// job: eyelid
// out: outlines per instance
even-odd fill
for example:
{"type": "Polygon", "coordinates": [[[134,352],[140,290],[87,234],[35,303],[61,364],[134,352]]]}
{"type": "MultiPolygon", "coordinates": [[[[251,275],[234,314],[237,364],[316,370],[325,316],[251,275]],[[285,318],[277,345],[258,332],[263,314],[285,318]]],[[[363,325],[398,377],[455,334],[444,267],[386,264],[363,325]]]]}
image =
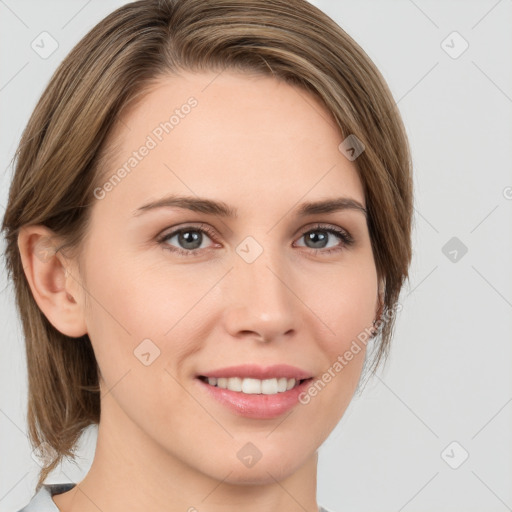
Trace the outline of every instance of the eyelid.
{"type": "Polygon", "coordinates": [[[331,233],[340,238],[342,242],[341,247],[339,246],[333,248],[323,249],[314,249],[310,248],[308,249],[316,254],[319,253],[327,254],[350,247],[355,241],[349,231],[344,228],[331,224],[319,222],[313,224],[301,229],[299,237],[300,239],[306,234],[312,231],[325,231],[331,233]]]}
{"type": "Polygon", "coordinates": [[[216,239],[217,234],[214,229],[207,224],[203,223],[199,223],[198,225],[188,223],[185,223],[182,227],[178,226],[171,228],[166,228],[157,235],[157,241],[164,242],[169,239],[183,231],[192,230],[196,230],[201,232],[205,232],[208,236],[214,240],[216,239]],[[170,229],[172,231],[165,232],[170,229]]]}
{"type": "MultiPolygon", "coordinates": [[[[203,232],[216,243],[216,234],[215,230],[205,223],[199,223],[198,225],[191,223],[186,224],[181,227],[177,226],[167,233],[165,232],[168,228],[162,231],[157,237],[157,241],[164,246],[167,245],[165,249],[175,253],[191,256],[199,255],[215,247],[209,247],[201,249],[187,250],[166,244],[166,241],[183,231],[192,230],[203,232]]],[[[306,248],[309,252],[326,254],[341,251],[352,245],[355,241],[349,231],[344,228],[331,224],[319,222],[315,222],[298,230],[298,237],[299,239],[309,232],[317,230],[323,230],[333,234],[341,239],[341,244],[333,248],[323,249],[306,248]]]]}
{"type": "Polygon", "coordinates": [[[317,229],[320,230],[331,230],[337,232],[337,233],[346,235],[349,240],[353,242],[353,237],[347,229],[341,227],[334,224],[327,223],[321,222],[315,222],[299,230],[300,236],[302,236],[306,233],[317,229]]]}

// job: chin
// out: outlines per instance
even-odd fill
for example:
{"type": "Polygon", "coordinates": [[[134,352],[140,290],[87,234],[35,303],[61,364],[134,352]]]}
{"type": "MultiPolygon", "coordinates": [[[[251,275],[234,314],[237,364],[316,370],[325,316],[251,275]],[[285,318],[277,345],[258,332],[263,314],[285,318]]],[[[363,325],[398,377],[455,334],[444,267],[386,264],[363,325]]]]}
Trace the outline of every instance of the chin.
{"type": "Polygon", "coordinates": [[[289,449],[269,447],[258,450],[253,443],[243,443],[242,448],[237,447],[229,457],[229,452],[224,452],[223,457],[209,460],[207,466],[203,468],[203,472],[216,480],[235,485],[260,485],[273,484],[277,481],[285,479],[293,474],[305,464],[308,458],[299,448],[289,449]]]}

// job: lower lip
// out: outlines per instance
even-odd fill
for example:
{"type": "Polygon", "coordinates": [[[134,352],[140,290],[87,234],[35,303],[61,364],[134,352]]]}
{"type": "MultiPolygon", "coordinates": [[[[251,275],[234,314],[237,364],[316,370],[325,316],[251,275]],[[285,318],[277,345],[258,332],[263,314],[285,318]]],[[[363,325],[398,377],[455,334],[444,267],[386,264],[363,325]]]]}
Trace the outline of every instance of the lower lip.
{"type": "Polygon", "coordinates": [[[247,394],[217,387],[212,386],[197,377],[196,380],[207,393],[229,409],[239,415],[250,418],[259,419],[269,419],[278,417],[291,409],[300,402],[298,400],[299,395],[307,389],[313,379],[308,379],[290,390],[271,395],[259,394],[247,394]]]}

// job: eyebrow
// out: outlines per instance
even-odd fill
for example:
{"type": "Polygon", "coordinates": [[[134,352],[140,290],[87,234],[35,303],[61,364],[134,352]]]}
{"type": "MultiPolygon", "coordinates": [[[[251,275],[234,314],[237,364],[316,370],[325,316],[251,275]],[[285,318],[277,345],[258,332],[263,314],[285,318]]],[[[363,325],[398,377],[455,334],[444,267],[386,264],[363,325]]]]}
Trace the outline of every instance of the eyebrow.
{"type": "MultiPolygon", "coordinates": [[[[137,216],[149,211],[161,208],[176,207],[196,212],[218,216],[226,218],[237,218],[238,214],[236,208],[232,208],[224,202],[199,197],[170,195],[145,204],[134,211],[132,215],[137,216]]],[[[311,202],[302,203],[296,210],[297,216],[302,217],[310,216],[316,214],[322,214],[333,213],[338,211],[349,210],[361,211],[367,217],[367,211],[360,202],[352,198],[344,197],[337,197],[311,202]]]]}

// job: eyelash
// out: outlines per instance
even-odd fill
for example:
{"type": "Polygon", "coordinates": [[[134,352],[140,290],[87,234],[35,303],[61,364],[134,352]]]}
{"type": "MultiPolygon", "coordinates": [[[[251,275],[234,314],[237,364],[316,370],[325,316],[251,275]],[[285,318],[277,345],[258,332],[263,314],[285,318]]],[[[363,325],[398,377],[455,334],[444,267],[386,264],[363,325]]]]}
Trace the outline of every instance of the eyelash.
{"type": "MultiPolygon", "coordinates": [[[[212,248],[187,250],[172,246],[165,242],[181,233],[189,231],[196,231],[208,235],[215,243],[215,233],[208,225],[202,224],[198,226],[187,226],[171,232],[164,235],[157,240],[161,244],[164,250],[168,250],[179,255],[187,257],[200,255],[204,251],[212,248]]],[[[347,247],[350,247],[354,242],[353,238],[346,230],[329,225],[319,223],[309,228],[300,235],[299,239],[311,232],[318,231],[323,231],[335,235],[343,242],[342,245],[327,249],[308,249],[315,255],[319,254],[324,255],[340,251],[347,247]]]]}

